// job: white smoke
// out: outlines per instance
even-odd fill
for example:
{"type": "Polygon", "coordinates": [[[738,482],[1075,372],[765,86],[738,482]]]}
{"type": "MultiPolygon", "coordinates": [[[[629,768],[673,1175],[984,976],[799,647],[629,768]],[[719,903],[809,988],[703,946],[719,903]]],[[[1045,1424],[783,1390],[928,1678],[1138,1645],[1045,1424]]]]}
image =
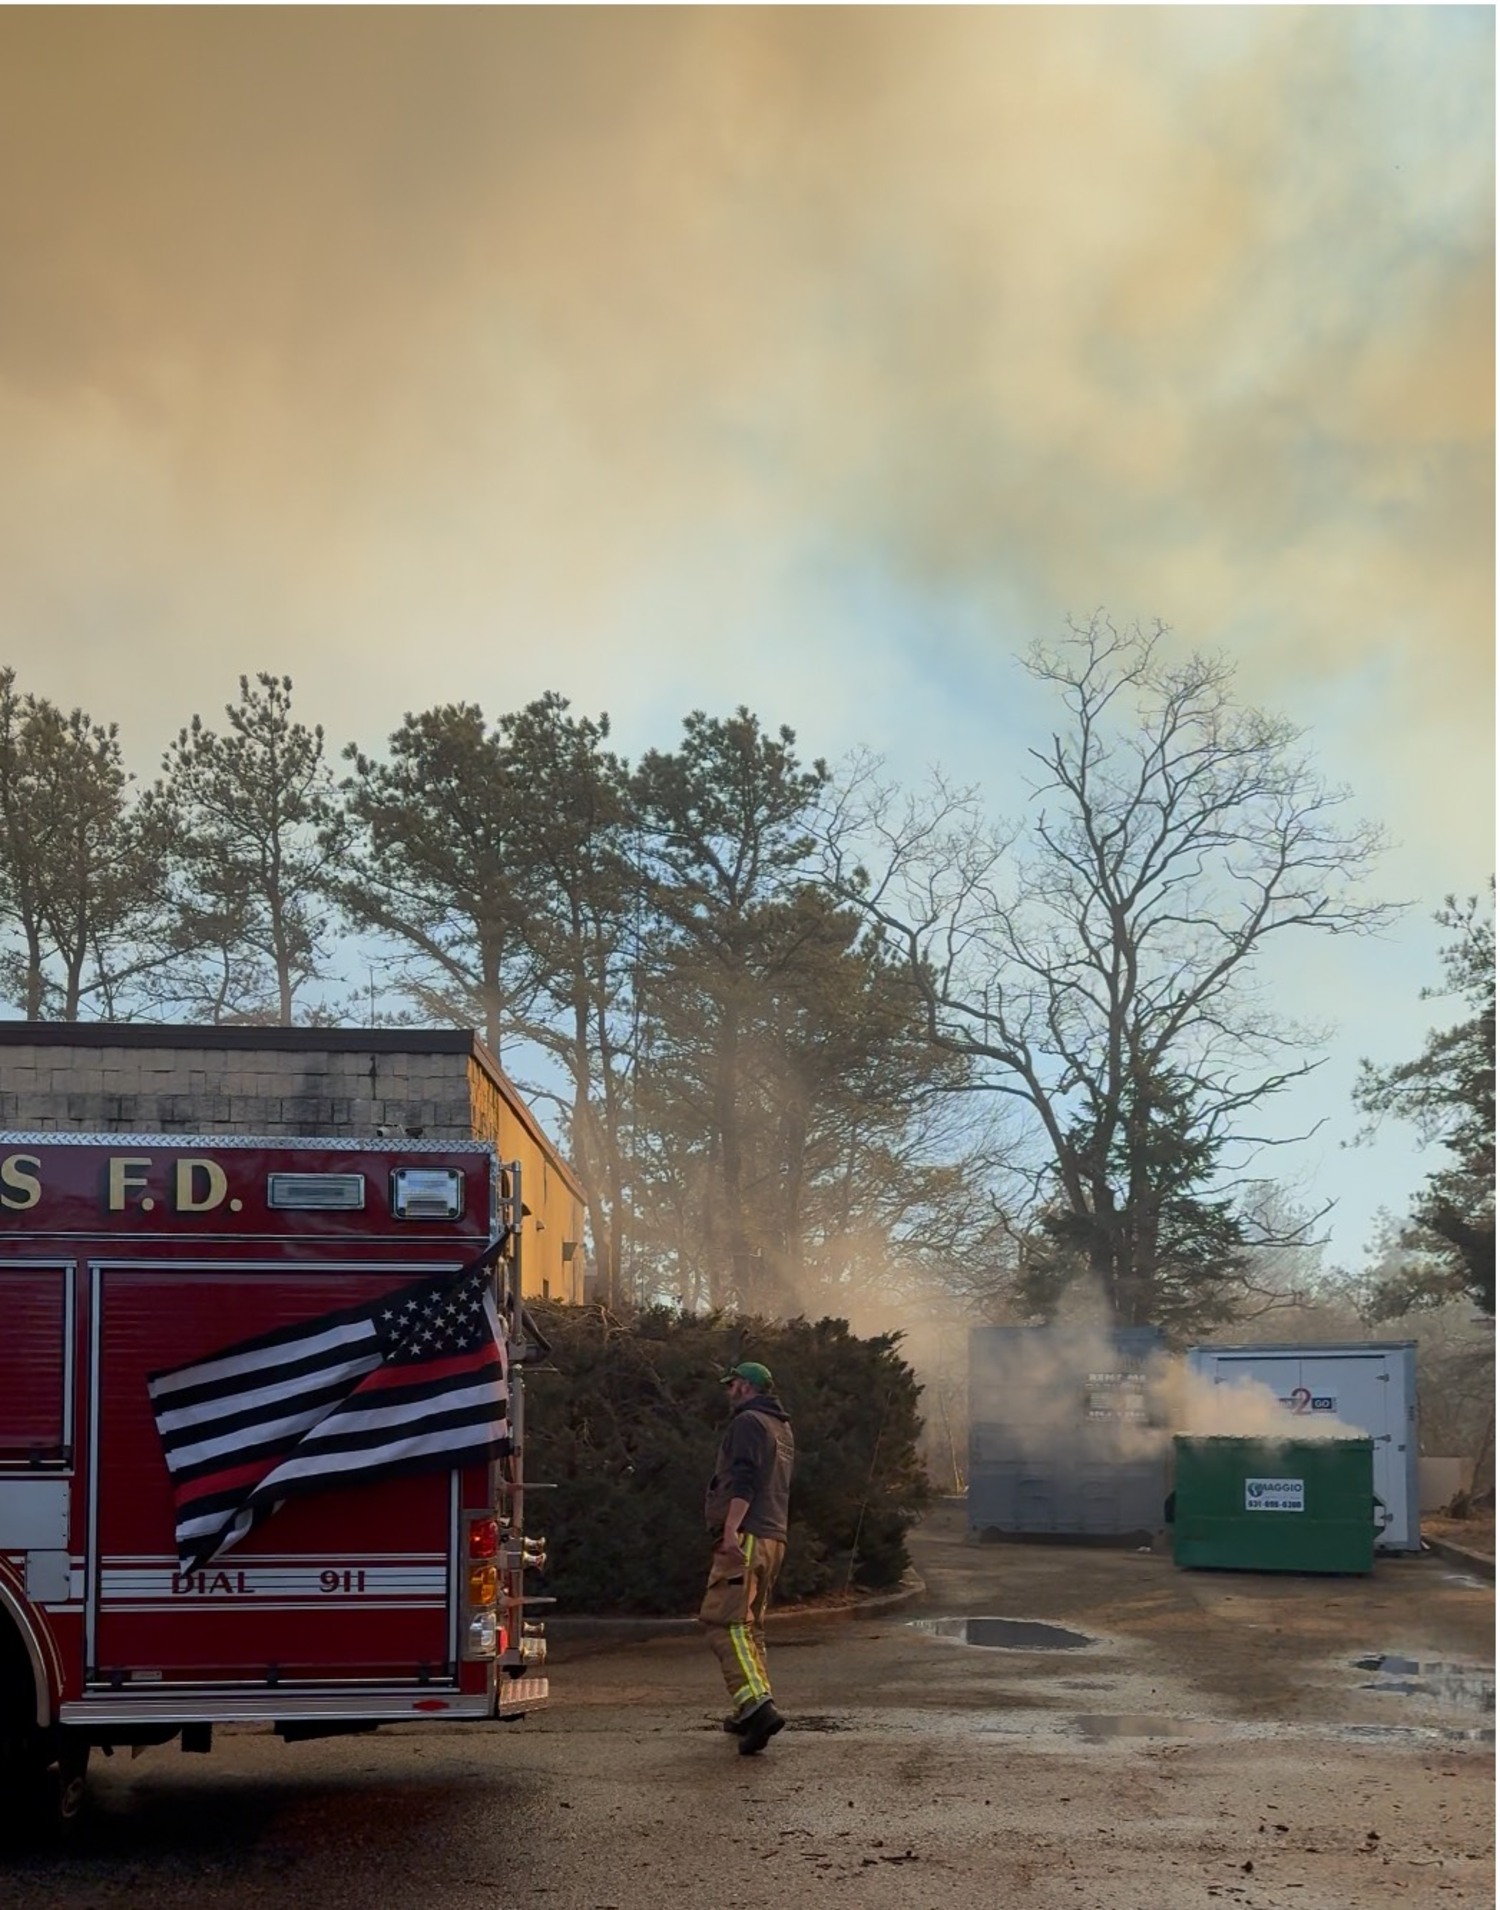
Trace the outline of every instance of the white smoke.
{"type": "Polygon", "coordinates": [[[970,1398],[971,1425],[1002,1428],[1010,1454],[1061,1459],[1073,1452],[1095,1459],[1144,1460],[1163,1454],[1174,1436],[1256,1438],[1276,1443],[1361,1437],[1365,1430],[1328,1414],[1300,1414],[1263,1382],[1243,1375],[1225,1384],[1192,1369],[1184,1356],[1156,1351],[1138,1357],[1124,1352],[1109,1329],[1089,1321],[985,1337],[977,1343],[970,1398]]]}
{"type": "Polygon", "coordinates": [[[1191,1369],[1184,1358],[1176,1357],[1162,1361],[1152,1389],[1159,1414],[1173,1431],[1198,1436],[1252,1437],[1303,1442],[1367,1437],[1366,1429],[1348,1423],[1334,1415],[1299,1413],[1263,1382],[1244,1374],[1227,1383],[1191,1369]]]}

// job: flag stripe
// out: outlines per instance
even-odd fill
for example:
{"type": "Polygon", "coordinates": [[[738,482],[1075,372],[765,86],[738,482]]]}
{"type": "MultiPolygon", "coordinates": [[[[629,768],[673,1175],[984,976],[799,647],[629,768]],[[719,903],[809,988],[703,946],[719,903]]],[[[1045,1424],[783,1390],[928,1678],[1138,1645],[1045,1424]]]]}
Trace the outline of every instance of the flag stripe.
{"type": "MultiPolygon", "coordinates": [[[[179,1510],[176,1529],[179,1545],[183,1544],[185,1533],[216,1534],[227,1529],[233,1518],[246,1503],[248,1490],[258,1481],[252,1481],[250,1488],[243,1482],[216,1493],[192,1500],[179,1510]]],[[[265,1477],[264,1470],[258,1477],[265,1477]]]]}
{"type": "Polygon", "coordinates": [[[414,1399],[398,1406],[386,1402],[367,1411],[345,1411],[335,1422],[299,1443],[299,1451],[310,1455],[338,1448],[359,1449],[364,1441],[381,1436],[391,1430],[427,1422],[435,1426],[447,1423],[473,1425],[473,1408],[496,1408],[503,1417],[503,1405],[494,1380],[429,1399],[414,1399]]]}
{"type": "MultiPolygon", "coordinates": [[[[427,1390],[454,1375],[472,1372],[477,1354],[463,1354],[442,1360],[433,1360],[416,1365],[406,1362],[387,1364],[376,1368],[360,1384],[359,1391],[362,1397],[373,1393],[394,1394],[413,1385],[414,1375],[421,1375],[421,1389],[427,1390]]],[[[482,1357],[493,1362],[499,1371],[499,1362],[495,1360],[493,1346],[480,1349],[482,1357]]]]}
{"type": "Polygon", "coordinates": [[[324,1315],[300,1328],[283,1330],[274,1336],[274,1344],[261,1344],[255,1351],[235,1352],[149,1376],[148,1389],[153,1399],[161,1400],[199,1389],[232,1390],[255,1374],[307,1357],[370,1337],[369,1309],[362,1309],[358,1319],[324,1315]]]}
{"type": "Polygon", "coordinates": [[[248,1509],[227,1517],[222,1509],[209,1516],[186,1522],[178,1521],[177,1542],[182,1556],[180,1561],[183,1571],[195,1569],[243,1538],[253,1528],[255,1516],[248,1509]],[[200,1549],[190,1550],[194,1545],[200,1549]]]}
{"type": "Polygon", "coordinates": [[[158,1427],[170,1449],[210,1430],[229,1431],[256,1424],[265,1417],[266,1411],[288,1401],[338,1400],[346,1393],[350,1384],[380,1368],[380,1353],[372,1351],[330,1366],[325,1363],[310,1368],[308,1372],[247,1393],[237,1393],[216,1403],[205,1399],[191,1409],[164,1411],[157,1416],[158,1427]]]}
{"type": "Polygon", "coordinates": [[[404,1439],[381,1438],[364,1449],[341,1448],[291,1459],[263,1480],[251,1495],[252,1504],[266,1497],[280,1497],[293,1482],[317,1483],[335,1475],[344,1478],[360,1473],[387,1472],[394,1463],[421,1455],[443,1454],[446,1467],[499,1451],[506,1442],[502,1435],[477,1446],[471,1417],[465,1413],[450,1427],[426,1426],[404,1439]]]}
{"type": "Polygon", "coordinates": [[[326,1405],[318,1404],[303,1412],[257,1426],[257,1439],[249,1440],[244,1429],[172,1448],[170,1459],[172,1472],[180,1487],[217,1468],[226,1456],[246,1460],[262,1455],[274,1456],[294,1444],[297,1436],[315,1426],[327,1416],[326,1405]]]}
{"type": "Polygon", "coordinates": [[[261,1458],[208,1473],[194,1482],[195,1488],[192,1502],[196,1507],[205,1497],[217,1497],[231,1504],[238,1503],[243,1497],[245,1488],[259,1483],[276,1464],[276,1450],[261,1458]]]}

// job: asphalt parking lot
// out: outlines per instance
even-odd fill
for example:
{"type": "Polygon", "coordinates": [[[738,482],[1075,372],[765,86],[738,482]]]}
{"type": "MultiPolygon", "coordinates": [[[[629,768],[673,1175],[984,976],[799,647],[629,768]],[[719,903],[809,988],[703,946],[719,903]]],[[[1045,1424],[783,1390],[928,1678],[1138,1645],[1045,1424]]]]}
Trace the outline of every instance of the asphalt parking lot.
{"type": "Polygon", "coordinates": [[[553,1709],[516,1727],[405,1727],[369,1738],[286,1746],[262,1732],[222,1733],[208,1759],[165,1750],[99,1764],[90,1820],[67,1853],[10,1852],[0,1869],[0,1899],[23,1910],[120,1902],[451,1906],[495,1902],[596,1910],[753,1900],[966,1910],[1012,1902],[1106,1910],[1171,1910],[1214,1903],[1330,1910],[1380,1904],[1493,1905],[1493,1587],[1433,1556],[1380,1562],[1372,1579],[1181,1572],[1161,1553],[967,1543],[959,1510],[947,1505],[925,1521],[913,1548],[926,1590],[918,1601],[871,1616],[775,1624],[770,1655],[789,1727],[759,1759],[743,1759],[720,1730],[716,1665],[694,1635],[570,1638],[555,1649],[553,1709]],[[968,1619],[1018,1623],[999,1646],[967,1642],[968,1619]]]}

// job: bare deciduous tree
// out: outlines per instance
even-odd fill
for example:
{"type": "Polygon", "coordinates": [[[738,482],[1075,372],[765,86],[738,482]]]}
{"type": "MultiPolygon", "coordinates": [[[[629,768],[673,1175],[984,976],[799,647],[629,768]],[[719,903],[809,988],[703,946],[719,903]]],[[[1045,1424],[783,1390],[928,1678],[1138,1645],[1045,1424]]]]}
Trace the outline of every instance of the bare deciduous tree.
{"type": "Polygon", "coordinates": [[[1183,1326],[1193,1324],[1193,1285],[1212,1317],[1226,1199],[1257,1135],[1252,1119],[1268,1100],[1316,1067],[1315,1032],[1291,1024],[1267,1002],[1256,965],[1272,944],[1296,934],[1363,934],[1389,921],[1394,910],[1357,892],[1382,844],[1376,828],[1343,819],[1347,796],[1318,775],[1289,722],[1235,702],[1231,666],[1215,658],[1167,659],[1162,628],[1117,630],[1101,616],[1030,652],[1025,667],[1062,702],[1067,722],[1029,754],[1036,771],[1028,822],[1005,830],[987,820],[974,794],[938,782],[921,798],[882,787],[877,764],[860,764],[827,818],[829,873],[838,893],[858,902],[903,955],[925,1001],[931,1039],[970,1058],[980,1086],[1023,1107],[1037,1134],[1031,1194],[1037,1210],[1063,1216],[1080,1266],[1095,1274],[1122,1323],[1148,1322],[1169,1296],[1183,1326]],[[1169,1246],[1159,1225],[1167,1196],[1176,1204],[1169,1246]]]}

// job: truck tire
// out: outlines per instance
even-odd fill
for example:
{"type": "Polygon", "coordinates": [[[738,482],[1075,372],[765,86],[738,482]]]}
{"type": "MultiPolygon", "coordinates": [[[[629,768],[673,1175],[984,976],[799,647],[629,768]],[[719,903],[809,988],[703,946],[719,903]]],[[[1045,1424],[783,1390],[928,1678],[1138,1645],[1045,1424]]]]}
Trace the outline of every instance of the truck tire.
{"type": "Polygon", "coordinates": [[[39,1814],[46,1830],[54,1834],[67,1832],[83,1813],[87,1797],[86,1784],[90,1745],[73,1738],[70,1733],[61,1733],[61,1739],[40,1775],[39,1814]]]}
{"type": "Polygon", "coordinates": [[[15,1751],[7,1761],[0,1798],[0,1824],[4,1825],[7,1841],[50,1842],[67,1835],[82,1817],[86,1799],[86,1776],[91,1748],[68,1731],[34,1732],[29,1743],[15,1751]]]}

